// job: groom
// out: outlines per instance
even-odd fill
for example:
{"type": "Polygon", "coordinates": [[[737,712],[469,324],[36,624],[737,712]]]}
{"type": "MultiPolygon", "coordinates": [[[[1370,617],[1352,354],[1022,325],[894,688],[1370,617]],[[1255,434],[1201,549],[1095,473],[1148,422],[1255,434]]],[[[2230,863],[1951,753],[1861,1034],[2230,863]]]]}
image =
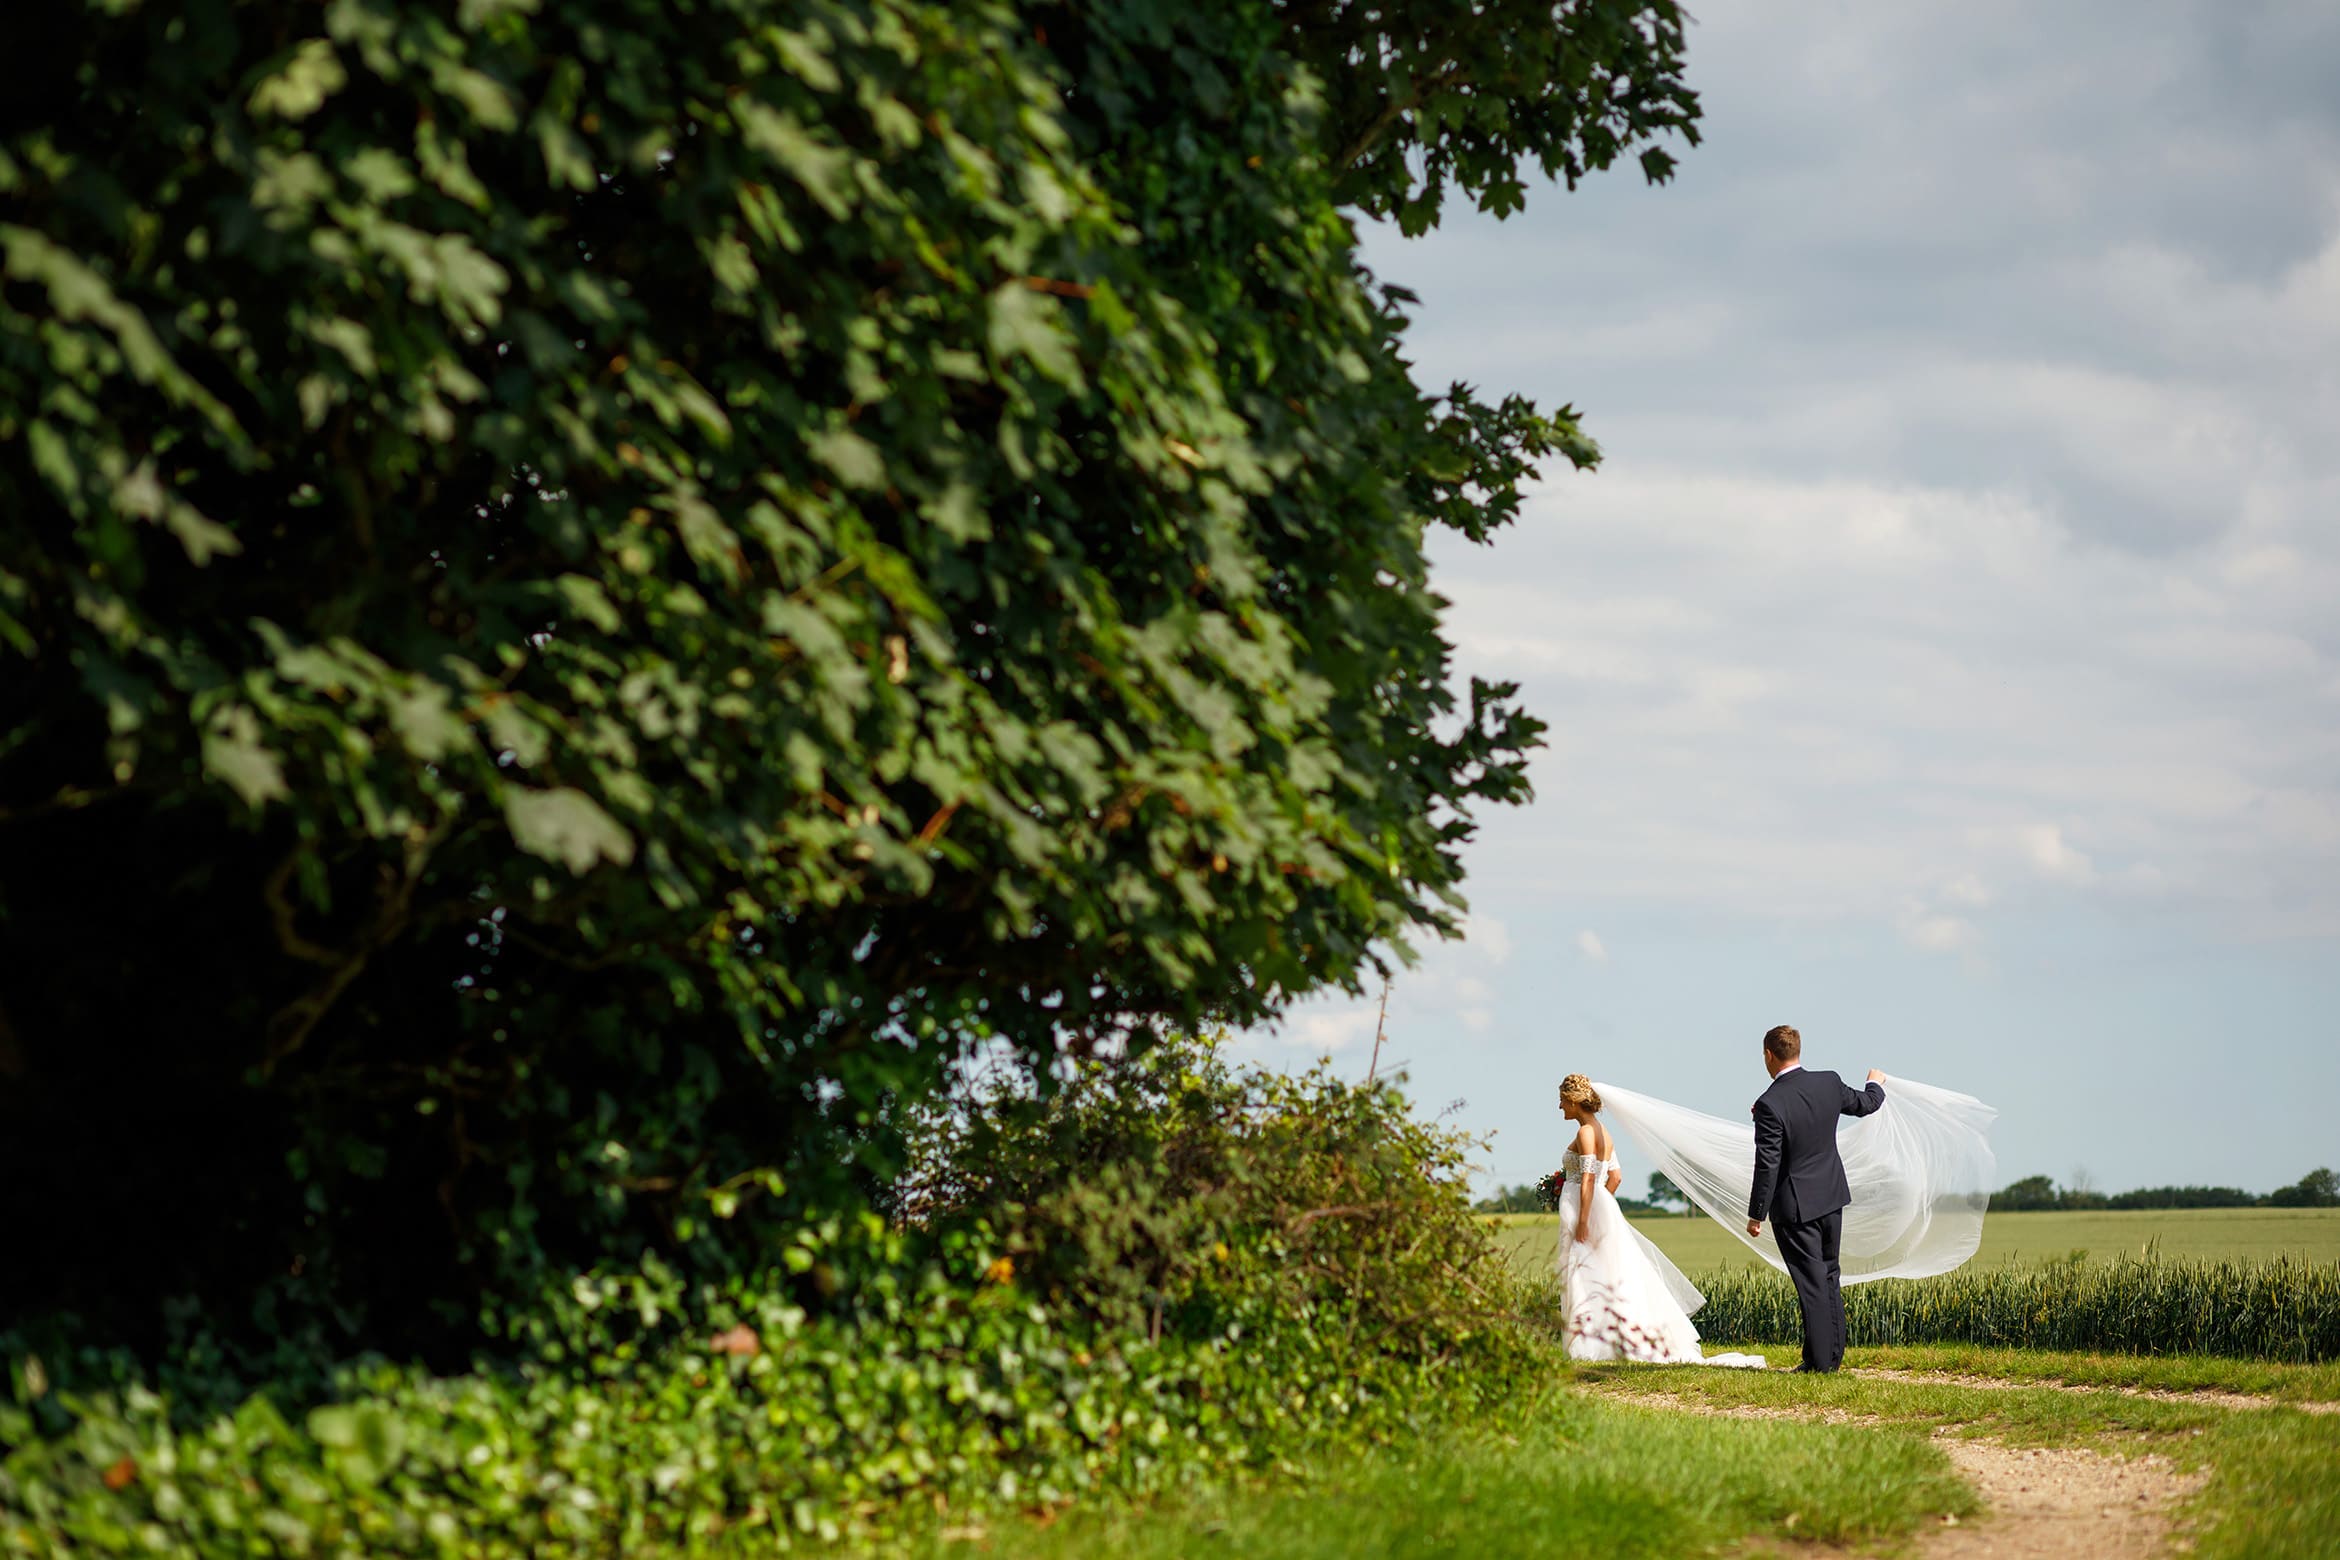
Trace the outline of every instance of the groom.
{"type": "Polygon", "coordinates": [[[1883,1106],[1882,1072],[1870,1070],[1865,1088],[1856,1092],[1832,1072],[1808,1072],[1801,1068],[1799,1031],[1784,1025],[1768,1030],[1763,1041],[1765,1067],[1774,1081],[1752,1108],[1755,1125],[1755,1170],[1747,1223],[1749,1237],[1760,1237],[1765,1219],[1775,1210],[1775,1239],[1796,1288],[1802,1321],[1802,1372],[1833,1372],[1839,1368],[1846,1348],[1839,1265],[1843,1212],[1851,1197],[1837,1145],[1836,1123],[1839,1115],[1866,1116],[1883,1106]]]}

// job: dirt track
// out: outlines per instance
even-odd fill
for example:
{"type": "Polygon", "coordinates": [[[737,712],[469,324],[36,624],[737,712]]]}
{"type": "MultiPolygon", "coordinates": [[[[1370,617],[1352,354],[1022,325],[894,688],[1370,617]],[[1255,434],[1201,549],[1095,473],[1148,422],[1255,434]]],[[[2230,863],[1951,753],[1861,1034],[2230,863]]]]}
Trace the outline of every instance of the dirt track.
{"type": "MultiPolygon", "coordinates": [[[[2143,1560],[2171,1548],[2173,1505],[2199,1488],[2206,1474],[2182,1471],[2157,1454],[2126,1458],[2083,1449],[2020,1448],[1936,1431],[1935,1441],[1988,1505],[1984,1515],[1964,1521],[1946,1518],[1917,1537],[1917,1553],[1932,1560],[2002,1557],[2011,1560],[2143,1560]]],[[[1750,1405],[1722,1406],[1692,1402],[1666,1394],[1610,1391],[1602,1395],[1654,1408],[1740,1418],[1793,1419],[1832,1423],[1877,1423],[1874,1417],[1833,1410],[1811,1411],[1750,1405]]],[[[1843,1553],[1823,1546],[1804,1546],[1797,1553],[1815,1555],[1843,1553]]],[[[2260,1406],[2264,1400],[2245,1399],[2247,1406],[2260,1406]]],[[[1985,1385],[1959,1378],[1960,1385],[1985,1385]]]]}

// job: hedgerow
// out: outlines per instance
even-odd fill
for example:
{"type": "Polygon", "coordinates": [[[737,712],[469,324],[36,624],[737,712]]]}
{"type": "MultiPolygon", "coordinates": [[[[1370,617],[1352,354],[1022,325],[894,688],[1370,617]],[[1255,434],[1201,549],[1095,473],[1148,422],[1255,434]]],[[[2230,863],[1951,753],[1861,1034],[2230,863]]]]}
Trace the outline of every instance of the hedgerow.
{"type": "Polygon", "coordinates": [[[59,1330],[2,1340],[11,1400],[0,1404],[0,1543],[20,1552],[502,1555],[727,1552],[899,1534],[957,1513],[1153,1492],[1180,1481],[1267,1468],[1304,1445],[1398,1433],[1510,1392],[1537,1354],[1510,1316],[1507,1267],[1468,1207],[1460,1137],[1416,1122],[1395,1089],[1232,1069],[1209,1048],[1177,1044],[1122,1066],[1093,1065],[1047,1105],[1016,1089],[976,1093],[928,1144],[925,1212],[890,1227],[871,1214],[800,1229],[767,1273],[696,1287],[671,1272],[592,1276],[532,1309],[529,1350],[449,1376],[410,1364],[280,1353],[251,1376],[197,1339],[157,1369],[59,1330]],[[817,1312],[787,1298],[803,1283],[826,1298],[817,1312]]]}
{"type": "Polygon", "coordinates": [[[951,1512],[1044,1507],[1073,1497],[1133,1496],[1206,1475],[1265,1469],[1303,1445],[1378,1433],[1469,1408],[1496,1387],[1477,1362],[1440,1368],[1356,1350],[1334,1320],[1215,1340],[1104,1333],[1008,1284],[984,1285],[977,1251],[957,1272],[942,1264],[874,1280],[849,1314],[821,1317],[743,1289],[665,1319],[648,1340],[591,1350],[564,1364],[479,1369],[451,1377],[372,1360],[323,1372],[321,1400],[306,1407],[277,1386],[207,1411],[122,1357],[8,1351],[14,1401],[0,1410],[0,1547],[26,1554],[580,1555],[739,1552],[897,1531],[951,1512]]]}

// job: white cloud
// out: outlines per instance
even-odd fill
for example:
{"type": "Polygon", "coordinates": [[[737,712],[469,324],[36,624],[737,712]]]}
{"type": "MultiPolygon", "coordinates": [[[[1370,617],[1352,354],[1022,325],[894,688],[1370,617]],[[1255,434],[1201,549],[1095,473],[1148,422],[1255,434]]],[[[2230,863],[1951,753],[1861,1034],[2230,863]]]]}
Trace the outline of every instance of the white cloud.
{"type": "Polygon", "coordinates": [[[1953,878],[1943,885],[1939,897],[1942,903],[1963,908],[1979,908],[1989,905],[1992,897],[1988,888],[1981,880],[1971,873],[1963,873],[1953,878]]]}
{"type": "Polygon", "coordinates": [[[1314,1056],[1334,1055],[1359,1047],[1369,1048],[1375,1035],[1378,1006],[1343,1002],[1337,1005],[1320,1005],[1303,1009],[1291,1016],[1279,1038],[1286,1045],[1314,1056]]]}
{"type": "MultiPolygon", "coordinates": [[[[1423,1041],[1451,1021],[1473,1035],[1495,1032],[1501,1003],[1501,975],[1515,947],[1504,921],[1477,911],[1464,918],[1464,937],[1423,947],[1416,965],[1399,968],[1389,985],[1383,1068],[1413,1055],[1423,1041]]],[[[1278,1028],[1254,1031],[1240,1038],[1242,1046],[1259,1054],[1284,1057],[1356,1054],[1370,1049],[1381,1012],[1379,993],[1364,1001],[1342,994],[1329,994],[1298,1006],[1278,1028]]]]}
{"type": "Polygon", "coordinates": [[[2269,489],[2220,536],[2174,553],[2148,555],[2083,541],[2035,502],[2003,492],[1651,471],[1624,463],[1544,490],[1520,530],[1490,552],[1448,547],[1440,563],[1465,672],[1520,680],[1529,708],[1558,719],[1552,747],[1536,761],[1537,806],[1490,817],[1473,863],[1476,884],[1534,898],[1596,887],[1605,896],[1797,920],[1867,918],[1931,949],[1968,948],[1987,928],[1974,915],[1998,906],[1986,880],[2010,872],[2036,896],[2131,883],[2149,861],[2161,892],[2293,934],[2340,928],[2340,782],[2340,536],[2306,489],[2269,489]],[[2227,568],[2278,536],[2301,561],[2295,569],[2227,568]]]}
{"type": "Polygon", "coordinates": [[[1929,953],[1961,952],[1973,949],[1980,940],[1976,926],[1962,918],[1929,910],[1921,905],[1913,904],[1905,907],[1897,922],[1899,933],[1910,946],[1929,953]]]}
{"type": "Polygon", "coordinates": [[[1596,964],[1606,964],[1609,960],[1609,953],[1601,938],[1588,928],[1579,932],[1576,941],[1578,949],[1584,958],[1596,964]]]}
{"type": "Polygon", "coordinates": [[[2077,886],[2095,882],[2097,875],[2092,859],[2065,839],[2061,826],[2049,823],[2030,823],[2007,826],[1977,827],[1969,832],[1969,842],[1978,849],[2004,861],[2020,864],[2033,878],[2052,883],[2077,886]]]}
{"type": "Polygon", "coordinates": [[[2093,880],[2094,868],[2088,857],[2072,847],[2063,839],[2061,828],[2051,824],[2033,824],[2015,830],[2015,837],[2023,853],[2041,876],[2064,882],[2084,883],[2093,880]]]}
{"type": "Polygon", "coordinates": [[[1503,922],[1490,915],[1473,911],[1464,920],[1464,943],[1481,954],[1492,964],[1502,965],[1509,959],[1513,946],[1509,931],[1503,922]]]}

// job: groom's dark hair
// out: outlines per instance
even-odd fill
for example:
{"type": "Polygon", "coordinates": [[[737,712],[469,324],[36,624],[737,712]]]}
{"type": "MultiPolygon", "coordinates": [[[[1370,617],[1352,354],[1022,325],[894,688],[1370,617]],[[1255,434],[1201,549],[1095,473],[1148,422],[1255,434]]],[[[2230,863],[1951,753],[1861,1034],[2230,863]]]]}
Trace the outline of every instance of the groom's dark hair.
{"type": "Polygon", "coordinates": [[[1800,1035],[1794,1027],[1781,1025],[1773,1028],[1766,1033],[1763,1043],[1766,1053],[1774,1059],[1783,1062],[1797,1060],[1800,1056],[1800,1035]]]}

